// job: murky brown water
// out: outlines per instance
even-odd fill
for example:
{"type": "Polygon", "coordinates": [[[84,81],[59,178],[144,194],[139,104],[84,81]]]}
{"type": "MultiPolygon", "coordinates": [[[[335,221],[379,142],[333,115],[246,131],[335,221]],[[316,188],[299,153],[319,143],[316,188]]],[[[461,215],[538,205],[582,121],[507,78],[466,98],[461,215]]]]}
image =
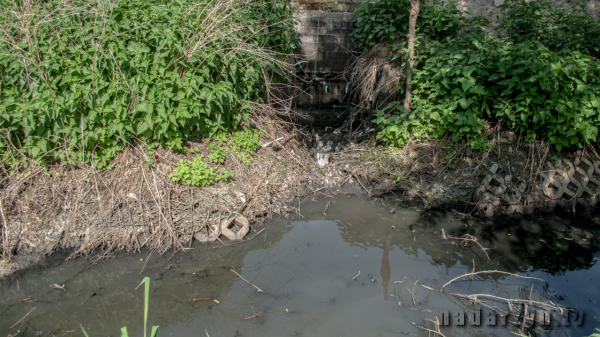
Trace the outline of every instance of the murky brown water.
{"type": "MultiPolygon", "coordinates": [[[[532,299],[537,301],[558,303],[585,313],[584,325],[569,327],[538,327],[534,333],[567,336],[587,336],[600,326],[600,268],[596,264],[598,257],[598,226],[590,216],[573,220],[556,217],[535,217],[515,219],[500,219],[483,224],[475,220],[460,220],[461,216],[409,207],[391,198],[385,200],[386,205],[357,197],[343,197],[336,199],[318,197],[302,206],[303,220],[276,220],[267,226],[267,230],[252,241],[228,247],[202,251],[212,246],[196,244],[188,254],[157,256],[123,254],[112,260],[89,269],[67,282],[64,291],[48,287],[54,283],[61,285],[88,265],[83,260],[57,265],[58,255],[48,260],[50,266],[33,268],[11,282],[4,281],[0,288],[0,332],[2,337],[21,331],[20,336],[83,336],[78,324],[83,325],[90,336],[120,336],[120,327],[127,326],[130,336],[143,336],[143,289],[134,289],[146,275],[151,279],[149,325],[160,325],[159,336],[206,336],[205,329],[210,336],[426,336],[411,323],[430,326],[424,319],[434,319],[445,309],[452,315],[463,310],[471,313],[475,307],[450,294],[485,294],[514,299],[532,299]],[[453,278],[472,271],[475,263],[475,271],[498,270],[544,279],[540,281],[496,274],[479,276],[449,285],[443,293],[427,289],[423,285],[437,289],[453,278]],[[487,250],[490,260],[476,245],[461,247],[441,238],[442,229],[451,236],[474,235],[487,250]],[[259,293],[229,270],[234,270],[266,293],[259,293]],[[201,297],[217,300],[192,302],[188,300],[201,297]],[[325,218],[322,214],[327,202],[331,202],[325,218]]],[[[475,326],[468,324],[464,326],[451,325],[440,329],[444,335],[512,336],[521,329],[508,323],[505,327],[475,326]]],[[[502,310],[508,308],[503,302],[485,302],[502,310]]]]}

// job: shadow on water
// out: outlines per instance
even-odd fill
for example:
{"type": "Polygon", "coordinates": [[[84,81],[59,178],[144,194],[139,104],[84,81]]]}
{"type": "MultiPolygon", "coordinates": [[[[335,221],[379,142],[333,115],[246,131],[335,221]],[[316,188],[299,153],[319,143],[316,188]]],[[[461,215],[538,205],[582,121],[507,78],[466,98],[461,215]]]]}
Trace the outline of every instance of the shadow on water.
{"type": "MultiPolygon", "coordinates": [[[[440,316],[441,310],[473,312],[476,307],[450,294],[488,294],[499,297],[550,302],[585,313],[587,318],[583,327],[530,329],[533,334],[545,334],[582,336],[591,334],[600,324],[598,281],[600,270],[596,265],[600,246],[597,219],[589,215],[574,220],[553,216],[535,216],[481,220],[458,214],[421,209],[391,198],[373,201],[358,197],[340,197],[336,199],[315,198],[302,206],[304,220],[276,220],[255,240],[228,247],[208,249],[222,244],[195,244],[188,253],[158,257],[148,252],[133,255],[126,253],[89,269],[70,280],[88,265],[83,260],[58,265],[59,255],[0,284],[0,333],[7,335],[21,331],[19,336],[84,336],[79,329],[80,322],[91,336],[117,335],[121,327],[127,326],[131,336],[143,336],[143,291],[134,289],[145,275],[151,279],[149,324],[160,325],[159,336],[200,336],[207,330],[211,336],[381,336],[426,335],[411,324],[440,316]],[[544,279],[540,281],[497,274],[486,274],[452,283],[444,293],[428,289],[439,289],[445,282],[474,270],[497,270],[544,279]],[[442,238],[442,231],[451,237],[475,236],[482,247],[491,248],[485,252],[476,243],[442,238]],[[231,268],[266,292],[261,294],[233,273],[231,268]],[[65,291],[48,286],[64,283],[65,291]],[[327,217],[321,214],[328,200],[327,217]]],[[[446,337],[464,334],[510,336],[509,330],[518,331],[514,326],[498,327],[460,326],[452,325],[441,329],[446,337]]],[[[501,311],[506,305],[501,302],[485,302],[501,311]]]]}

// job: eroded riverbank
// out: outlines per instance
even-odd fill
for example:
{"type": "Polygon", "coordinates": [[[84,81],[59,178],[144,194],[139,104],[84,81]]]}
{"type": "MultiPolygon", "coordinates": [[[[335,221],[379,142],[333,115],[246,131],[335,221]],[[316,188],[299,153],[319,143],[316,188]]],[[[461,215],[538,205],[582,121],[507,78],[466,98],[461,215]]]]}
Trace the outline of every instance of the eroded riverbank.
{"type": "MultiPolygon", "coordinates": [[[[600,294],[594,285],[600,274],[596,264],[600,245],[595,218],[581,216],[576,219],[567,219],[556,216],[534,216],[483,221],[462,215],[429,210],[398,200],[393,196],[374,201],[351,195],[330,198],[322,195],[308,198],[302,205],[301,213],[305,218],[293,221],[280,219],[268,224],[265,230],[251,241],[228,247],[210,249],[222,244],[193,244],[187,254],[157,256],[146,251],[141,254],[120,253],[116,258],[89,268],[85,259],[61,264],[57,256],[45,266],[35,267],[16,278],[3,281],[0,331],[13,334],[19,329],[22,336],[61,334],[58,324],[72,336],[79,334],[79,323],[93,335],[116,335],[122,326],[127,326],[131,335],[142,335],[143,291],[134,289],[145,275],[151,279],[149,324],[160,325],[159,335],[203,335],[205,328],[211,336],[270,336],[293,335],[320,336],[381,336],[420,335],[413,323],[432,328],[425,319],[434,319],[442,310],[471,312],[475,307],[453,295],[487,294],[509,299],[538,301],[551,306],[545,309],[557,314],[561,309],[586,314],[583,327],[556,327],[549,330],[534,324],[531,333],[554,335],[588,335],[600,324],[597,303],[600,294]],[[436,291],[449,281],[474,269],[478,271],[495,270],[542,279],[538,280],[498,274],[484,274],[449,284],[443,293],[436,291]],[[265,291],[259,293],[230,270],[265,291]],[[472,235],[480,245],[462,240],[465,234],[472,235]],[[51,284],[64,285],[65,290],[50,288],[51,284]]],[[[510,324],[505,327],[465,326],[440,327],[446,337],[467,333],[506,336],[521,329],[510,324]]],[[[485,304],[505,313],[509,310],[506,302],[486,300],[485,304]]]]}

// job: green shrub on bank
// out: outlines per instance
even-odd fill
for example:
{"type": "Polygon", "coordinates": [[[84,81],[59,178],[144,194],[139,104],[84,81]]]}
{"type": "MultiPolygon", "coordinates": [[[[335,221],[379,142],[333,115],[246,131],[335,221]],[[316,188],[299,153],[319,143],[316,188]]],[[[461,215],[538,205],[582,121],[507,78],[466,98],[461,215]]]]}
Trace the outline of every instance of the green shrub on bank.
{"type": "Polygon", "coordinates": [[[499,29],[514,42],[538,41],[553,51],[571,50],[598,57],[600,56],[600,23],[588,14],[585,2],[580,0],[569,10],[546,1],[508,0],[504,7],[499,22],[499,29]]]}
{"type": "Polygon", "coordinates": [[[180,149],[185,138],[208,136],[229,128],[236,128],[250,113],[249,101],[265,100],[266,73],[283,75],[281,58],[274,52],[288,52],[296,46],[296,34],[293,29],[292,6],[286,0],[200,0],[165,0],[161,1],[125,0],[110,2],[25,0],[21,2],[3,2],[0,6],[0,26],[3,31],[0,43],[0,154],[5,162],[13,165],[25,157],[36,159],[44,155],[49,159],[75,164],[88,163],[103,166],[129,143],[140,140],[152,146],[180,149]]]}
{"type": "MultiPolygon", "coordinates": [[[[356,17],[355,23],[356,27],[352,34],[354,40],[358,47],[367,50],[378,43],[390,44],[399,39],[404,40],[407,34],[409,18],[411,7],[410,0],[380,0],[375,2],[364,2],[359,5],[354,13],[356,17]]],[[[461,22],[463,18],[454,5],[454,1],[447,2],[439,0],[435,0],[430,3],[424,4],[420,11],[417,23],[417,28],[421,34],[435,40],[440,40],[457,34],[461,29],[461,22]]]]}
{"type": "Polygon", "coordinates": [[[438,137],[449,131],[454,141],[464,140],[475,143],[492,121],[500,121],[526,135],[526,140],[541,136],[559,150],[564,147],[578,147],[583,144],[597,141],[600,124],[600,62],[577,52],[552,52],[541,44],[531,42],[514,44],[505,39],[489,36],[482,40],[474,36],[469,35],[444,42],[429,41],[427,47],[422,49],[417,61],[418,67],[414,74],[413,111],[410,115],[400,106],[378,111],[376,120],[383,128],[379,135],[386,142],[397,145],[403,145],[409,137],[423,138],[438,137]]]}
{"type": "MultiPolygon", "coordinates": [[[[246,165],[250,165],[253,160],[252,154],[260,146],[259,138],[267,136],[265,134],[256,130],[245,127],[242,130],[234,131],[230,138],[226,132],[220,132],[212,138],[216,144],[212,144],[210,139],[206,140],[207,146],[210,151],[208,158],[212,164],[221,164],[225,162],[227,153],[232,155],[246,165]]],[[[204,160],[204,156],[200,155],[195,157],[193,161],[182,159],[169,177],[175,181],[180,182],[186,185],[201,186],[205,186],[221,180],[226,180],[235,175],[228,170],[209,167],[204,160]]],[[[195,147],[190,152],[195,153],[195,147]]]]}
{"type": "MultiPolygon", "coordinates": [[[[434,10],[424,6],[426,15],[418,21],[418,32],[416,50],[416,63],[412,82],[413,94],[412,112],[408,113],[399,102],[390,103],[387,107],[376,112],[375,122],[381,127],[378,137],[388,144],[401,146],[409,139],[437,138],[449,131],[454,141],[467,140],[473,149],[484,149],[486,142],[483,132],[494,123],[501,122],[524,134],[528,141],[540,136],[558,149],[575,148],[597,141],[600,124],[600,62],[593,57],[599,47],[600,32],[598,22],[587,15],[581,5],[570,11],[554,8],[540,1],[527,3],[523,0],[514,0],[505,5],[511,9],[499,17],[494,30],[487,19],[480,17],[465,19],[460,13],[455,20],[465,24],[459,34],[452,29],[445,35],[434,35],[426,22],[433,11],[440,18],[458,15],[452,4],[440,5],[434,10]]],[[[363,20],[362,30],[355,35],[366,48],[378,42],[388,43],[384,34],[381,38],[376,32],[388,30],[397,23],[377,18],[387,18],[393,4],[401,0],[380,0],[370,5],[365,2],[357,20],[363,20]],[[363,22],[374,22],[384,26],[375,30],[363,22]]],[[[406,35],[407,28],[402,27],[393,38],[406,35]]],[[[390,56],[393,61],[406,51],[401,50],[390,56]]],[[[407,12],[411,5],[407,2],[403,6],[407,12]]]]}

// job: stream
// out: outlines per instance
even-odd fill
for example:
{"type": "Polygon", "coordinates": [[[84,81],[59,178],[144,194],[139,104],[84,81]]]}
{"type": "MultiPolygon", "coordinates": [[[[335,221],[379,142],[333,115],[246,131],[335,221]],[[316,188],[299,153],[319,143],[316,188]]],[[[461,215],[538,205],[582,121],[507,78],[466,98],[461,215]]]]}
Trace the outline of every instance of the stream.
{"type": "MultiPolygon", "coordinates": [[[[515,336],[523,327],[511,323],[488,325],[490,307],[505,313],[509,308],[506,302],[489,297],[537,301],[550,305],[551,321],[549,325],[533,323],[531,335],[589,336],[600,326],[600,268],[598,264],[600,227],[595,216],[582,214],[576,216],[539,215],[485,220],[457,213],[427,210],[390,196],[376,201],[357,196],[315,197],[306,200],[301,206],[302,220],[273,219],[265,226],[266,230],[247,242],[220,248],[220,241],[209,244],[194,243],[186,253],[157,255],[147,251],[137,254],[121,252],[114,258],[83,271],[90,263],[84,259],[62,263],[68,252],[53,254],[42,263],[0,283],[0,336],[62,336],[84,336],[80,323],[90,337],[120,335],[120,329],[126,325],[130,336],[144,336],[144,286],[137,287],[145,276],[150,278],[148,334],[152,325],[159,325],[158,336],[425,336],[429,333],[412,324],[435,330],[436,317],[443,323],[442,314],[450,313],[449,325],[439,327],[443,336],[515,336]],[[472,271],[497,270],[531,278],[496,273],[481,274],[457,280],[438,291],[446,282],[472,271]],[[452,294],[479,295],[483,304],[473,304],[452,294]],[[462,313],[466,323],[460,326],[454,319],[462,313]],[[568,311],[572,316],[568,327],[562,326],[568,311]],[[477,242],[456,239],[470,234],[477,242]],[[480,310],[480,323],[474,313],[480,310]],[[258,293],[253,285],[264,291],[258,293]]],[[[524,308],[514,301],[511,309],[524,308]]],[[[257,233],[253,229],[246,237],[251,238],[257,233]]]]}

